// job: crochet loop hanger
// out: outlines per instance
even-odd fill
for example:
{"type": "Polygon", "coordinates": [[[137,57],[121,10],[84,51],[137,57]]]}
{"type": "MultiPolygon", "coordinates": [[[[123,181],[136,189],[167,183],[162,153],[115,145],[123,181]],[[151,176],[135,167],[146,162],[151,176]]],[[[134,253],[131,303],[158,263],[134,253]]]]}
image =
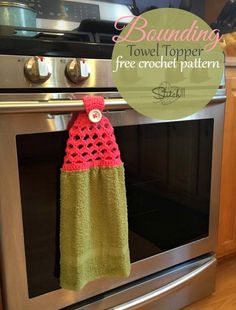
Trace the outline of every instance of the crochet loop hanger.
{"type": "Polygon", "coordinates": [[[87,113],[89,120],[93,123],[97,123],[101,121],[102,117],[102,112],[104,109],[104,98],[100,96],[92,97],[94,96],[85,96],[83,99],[84,104],[86,113],[87,113]]]}

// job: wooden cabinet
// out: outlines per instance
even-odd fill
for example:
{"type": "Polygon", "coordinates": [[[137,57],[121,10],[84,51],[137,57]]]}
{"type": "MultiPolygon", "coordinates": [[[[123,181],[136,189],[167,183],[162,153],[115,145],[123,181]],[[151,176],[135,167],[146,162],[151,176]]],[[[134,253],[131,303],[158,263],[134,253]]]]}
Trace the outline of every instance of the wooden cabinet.
{"type": "Polygon", "coordinates": [[[231,65],[235,64],[235,67],[226,67],[227,91],[227,101],[225,115],[224,135],[222,168],[221,187],[221,195],[220,218],[219,223],[218,246],[217,253],[219,257],[225,256],[232,253],[236,252],[236,57],[234,61],[228,61],[231,65]]]}
{"type": "Polygon", "coordinates": [[[211,23],[216,21],[217,18],[224,6],[227,2],[229,0],[206,0],[205,3],[205,19],[207,23],[211,24],[211,23]]]}
{"type": "Polygon", "coordinates": [[[2,298],[1,287],[0,288],[0,310],[3,310],[2,298]]]}

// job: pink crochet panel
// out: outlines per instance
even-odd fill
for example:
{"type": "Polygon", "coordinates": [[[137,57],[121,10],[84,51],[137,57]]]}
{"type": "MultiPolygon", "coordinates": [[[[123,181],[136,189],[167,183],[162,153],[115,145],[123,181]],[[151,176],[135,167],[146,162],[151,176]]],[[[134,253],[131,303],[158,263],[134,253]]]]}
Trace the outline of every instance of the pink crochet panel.
{"type": "Polygon", "coordinates": [[[97,96],[87,96],[83,98],[86,112],[81,112],[69,130],[69,137],[67,142],[66,151],[62,168],[65,171],[70,171],[87,169],[93,167],[109,167],[118,166],[122,164],[120,156],[120,152],[114,136],[114,130],[108,119],[104,115],[98,123],[94,123],[89,120],[88,114],[91,110],[96,109],[103,111],[104,107],[104,101],[103,97],[97,96]]]}

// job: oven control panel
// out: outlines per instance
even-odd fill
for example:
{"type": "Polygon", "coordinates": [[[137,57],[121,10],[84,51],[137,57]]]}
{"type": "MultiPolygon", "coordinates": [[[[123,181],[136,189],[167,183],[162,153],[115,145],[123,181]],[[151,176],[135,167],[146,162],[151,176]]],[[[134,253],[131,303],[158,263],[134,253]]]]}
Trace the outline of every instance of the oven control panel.
{"type": "Polygon", "coordinates": [[[4,72],[4,74],[0,80],[0,89],[27,89],[32,89],[41,88],[45,92],[49,89],[61,89],[72,88],[76,89],[85,88],[115,88],[112,78],[112,65],[110,59],[95,59],[73,58],[50,57],[32,56],[18,56],[0,55],[0,72],[4,72]]]}
{"type": "MultiPolygon", "coordinates": [[[[27,80],[33,83],[38,84],[42,84],[50,79],[53,69],[46,57],[40,57],[36,56],[29,59],[25,64],[24,69],[24,73],[27,80]]],[[[69,81],[75,84],[78,84],[83,81],[88,79],[90,76],[90,66],[88,61],[84,59],[79,58],[75,58],[68,61],[65,67],[65,75],[68,80],[69,81]]],[[[60,62],[62,68],[65,62],[60,62]]]]}

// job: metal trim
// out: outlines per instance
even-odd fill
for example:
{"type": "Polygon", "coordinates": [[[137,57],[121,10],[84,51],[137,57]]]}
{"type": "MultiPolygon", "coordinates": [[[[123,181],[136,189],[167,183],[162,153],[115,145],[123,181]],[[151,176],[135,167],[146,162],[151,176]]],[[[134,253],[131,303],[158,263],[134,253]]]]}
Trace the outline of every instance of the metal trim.
{"type": "MultiPolygon", "coordinates": [[[[47,112],[74,111],[84,111],[84,106],[83,102],[80,98],[80,100],[59,100],[55,101],[51,100],[43,102],[39,101],[35,101],[21,102],[17,101],[7,102],[2,102],[0,105],[0,113],[16,113],[47,112]]],[[[105,110],[112,110],[129,109],[130,107],[124,99],[120,99],[116,98],[117,99],[105,99],[105,110]]],[[[214,96],[210,104],[222,103],[226,101],[226,96],[214,96]]]]}
{"type": "Polygon", "coordinates": [[[172,290],[173,291],[185,285],[189,282],[194,278],[216,263],[216,259],[215,258],[211,261],[204,264],[204,265],[174,281],[160,288],[142,296],[137,298],[118,306],[112,308],[112,310],[123,310],[130,309],[133,307],[139,306],[144,303],[149,302],[154,299],[159,299],[165,295],[170,294],[172,290]]]}
{"type": "Polygon", "coordinates": [[[22,3],[11,2],[3,1],[5,2],[0,2],[0,6],[9,7],[15,7],[29,10],[34,11],[32,12],[36,13],[36,11],[27,5],[22,3]]]}

